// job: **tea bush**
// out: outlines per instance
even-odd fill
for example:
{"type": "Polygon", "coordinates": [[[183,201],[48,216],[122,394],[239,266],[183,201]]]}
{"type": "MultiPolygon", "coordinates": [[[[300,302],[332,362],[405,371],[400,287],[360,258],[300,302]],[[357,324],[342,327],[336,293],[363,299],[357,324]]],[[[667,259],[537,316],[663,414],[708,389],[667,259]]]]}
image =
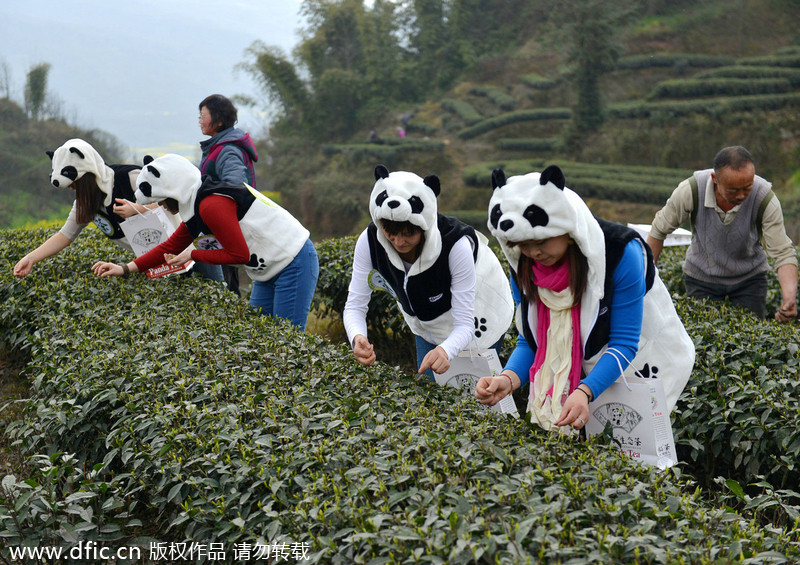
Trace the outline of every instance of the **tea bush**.
{"type": "Polygon", "coordinates": [[[703,79],[671,80],[663,81],[657,84],[645,99],[649,100],[691,98],[721,96],[765,95],[790,92],[795,88],[789,80],[782,78],[705,78],[703,79]]]}
{"type": "Polygon", "coordinates": [[[506,138],[497,140],[496,145],[499,149],[510,151],[518,151],[535,152],[540,151],[547,152],[551,152],[560,146],[561,142],[560,138],[553,137],[547,138],[506,138]]]}
{"type": "Polygon", "coordinates": [[[612,104],[607,108],[608,116],[614,119],[632,119],[653,118],[667,120],[693,114],[706,114],[713,117],[725,115],[730,112],[744,112],[779,110],[800,106],[800,92],[783,94],[725,97],[696,100],[684,100],[653,102],[628,102],[612,104]]]}
{"type": "Polygon", "coordinates": [[[537,90],[549,90],[558,86],[558,81],[546,78],[539,75],[529,74],[519,76],[521,82],[530,88],[537,90]]]}
{"type": "Polygon", "coordinates": [[[516,102],[514,98],[508,94],[500,87],[489,85],[484,86],[477,86],[469,89],[469,93],[478,96],[486,97],[500,109],[506,111],[510,111],[514,109],[516,102]]]}
{"type": "Polygon", "coordinates": [[[465,124],[470,125],[481,121],[483,117],[472,105],[467,102],[451,99],[443,99],[441,102],[442,107],[452,113],[458,116],[465,124]]]}
{"type": "Polygon", "coordinates": [[[694,75],[693,79],[722,78],[755,79],[778,78],[788,80],[792,85],[796,86],[800,85],[800,69],[785,67],[757,66],[753,66],[735,65],[737,66],[724,67],[708,70],[694,75]]]}
{"type": "Polygon", "coordinates": [[[4,305],[0,336],[26,351],[32,394],[24,418],[5,432],[29,453],[34,471],[26,481],[8,475],[0,481],[0,534],[6,559],[9,546],[48,540],[67,546],[81,540],[108,540],[124,545],[173,540],[236,543],[308,542],[310,563],[504,563],[536,562],[669,563],[787,562],[800,559],[800,541],[796,526],[770,526],[707,502],[708,494],[678,469],[660,471],[634,464],[599,439],[583,442],[557,437],[523,422],[479,410],[474,399],[382,364],[367,368],[356,364],[347,348],[295,330],[287,323],[259,316],[219,284],[193,279],[97,279],[87,270],[95,260],[120,254],[98,233],[87,233],[61,254],[37,265],[31,276],[17,282],[10,274],[14,261],[48,234],[41,230],[0,232],[0,299],[4,305]]]}
{"type": "Polygon", "coordinates": [[[608,200],[660,204],[666,201],[675,187],[690,175],[692,171],[670,168],[614,165],[599,165],[591,163],[570,162],[557,159],[528,159],[500,162],[481,163],[465,168],[462,174],[463,181],[469,186],[489,189],[491,185],[491,171],[498,167],[503,168],[507,176],[523,174],[534,171],[541,171],[546,165],[555,164],[561,167],[570,180],[569,187],[585,198],[600,198],[608,200]]]}
{"type": "Polygon", "coordinates": [[[568,108],[543,108],[539,109],[534,109],[520,110],[509,112],[480,121],[469,127],[464,128],[457,133],[460,138],[465,140],[473,138],[488,132],[511,124],[522,123],[530,121],[551,120],[568,120],[572,118],[572,111],[568,108]]]}
{"type": "MultiPolygon", "coordinates": [[[[750,485],[765,479],[770,488],[795,489],[800,482],[800,466],[796,457],[800,449],[800,380],[798,376],[798,333],[796,324],[779,324],[770,318],[763,321],[728,303],[690,299],[679,295],[684,292],[681,267],[685,247],[665,248],[659,267],[662,278],[675,294],[676,306],[688,332],[693,337],[697,350],[695,367],[690,381],[673,416],[676,441],[682,459],[691,462],[692,473],[707,485],[720,475],[750,485]]],[[[774,273],[769,275],[768,313],[774,312],[780,305],[780,290],[774,273]]],[[[796,515],[800,494],[789,492],[785,502],[795,507],[784,509],[790,517],[796,515]]]]}
{"type": "Polygon", "coordinates": [[[720,56],[697,54],[665,53],[656,53],[652,54],[637,55],[622,57],[616,62],[616,68],[621,69],[638,70],[650,68],[667,67],[673,67],[679,69],[689,67],[718,67],[730,65],[735,62],[733,58],[725,56],[720,56]]]}

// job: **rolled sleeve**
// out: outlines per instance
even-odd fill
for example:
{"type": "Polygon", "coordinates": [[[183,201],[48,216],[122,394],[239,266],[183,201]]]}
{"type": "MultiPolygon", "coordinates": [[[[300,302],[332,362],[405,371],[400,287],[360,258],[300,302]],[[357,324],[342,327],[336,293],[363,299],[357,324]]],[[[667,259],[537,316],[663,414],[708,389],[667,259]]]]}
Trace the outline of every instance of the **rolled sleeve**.
{"type": "Polygon", "coordinates": [[[683,223],[690,215],[694,207],[691,186],[688,178],[679,184],[673,192],[662,209],[657,212],[651,225],[650,236],[658,240],[663,240],[683,223]]]}

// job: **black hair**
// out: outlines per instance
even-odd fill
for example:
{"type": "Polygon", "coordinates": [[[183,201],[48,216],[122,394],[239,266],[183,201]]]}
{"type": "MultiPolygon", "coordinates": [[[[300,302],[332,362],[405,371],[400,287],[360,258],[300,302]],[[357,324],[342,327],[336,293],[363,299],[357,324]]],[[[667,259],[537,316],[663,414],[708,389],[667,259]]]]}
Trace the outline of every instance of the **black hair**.
{"type": "Polygon", "coordinates": [[[747,149],[742,146],[732,146],[724,148],[717,153],[714,160],[714,171],[718,172],[724,168],[729,167],[737,171],[741,169],[749,163],[755,164],[753,157],[747,149]]]}
{"type": "Polygon", "coordinates": [[[203,99],[197,108],[200,110],[204,107],[208,109],[213,125],[219,125],[217,132],[233,127],[236,123],[238,118],[238,113],[236,108],[230,99],[220,94],[212,94],[203,99]]]}
{"type": "Polygon", "coordinates": [[[390,235],[400,235],[411,236],[424,231],[420,227],[408,221],[397,221],[385,219],[381,219],[380,222],[382,228],[390,235]]]}

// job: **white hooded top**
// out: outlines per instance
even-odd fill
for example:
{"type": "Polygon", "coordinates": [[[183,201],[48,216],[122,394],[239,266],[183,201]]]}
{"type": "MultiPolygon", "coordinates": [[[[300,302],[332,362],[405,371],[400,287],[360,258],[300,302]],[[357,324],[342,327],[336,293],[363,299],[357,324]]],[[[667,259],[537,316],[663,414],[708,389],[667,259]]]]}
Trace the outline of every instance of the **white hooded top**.
{"type": "MultiPolygon", "coordinates": [[[[303,247],[309,236],[308,230],[287,211],[245,183],[246,188],[256,198],[239,222],[242,233],[248,246],[251,258],[243,267],[251,279],[264,282],[275,277],[290,263],[303,247]]],[[[137,180],[136,202],[144,204],[172,198],[177,202],[180,218],[185,224],[195,217],[195,202],[202,183],[200,170],[184,157],[174,154],[168,154],[153,160],[147,159],[137,180]]]]}
{"type": "MultiPolygon", "coordinates": [[[[486,238],[476,231],[478,242],[477,260],[473,258],[473,251],[470,238],[464,237],[453,245],[448,260],[451,277],[451,310],[432,320],[423,321],[400,308],[411,331],[431,343],[443,346],[450,359],[474,342],[479,348],[490,348],[505,334],[513,318],[514,307],[508,280],[496,256],[488,247],[486,238]]],[[[370,196],[369,204],[370,216],[377,227],[376,237],[392,265],[406,274],[406,280],[431,268],[442,253],[442,238],[438,226],[437,197],[440,191],[439,179],[433,174],[424,179],[411,172],[399,171],[389,173],[385,167],[379,166],[375,170],[376,181],[370,196]],[[424,236],[423,246],[419,257],[410,265],[405,263],[380,229],[380,223],[383,219],[401,222],[407,221],[421,228],[424,236]]],[[[381,279],[371,261],[366,229],[357,242],[354,257],[354,264],[344,319],[350,343],[357,334],[366,335],[365,315],[372,289],[380,289],[395,293],[387,284],[381,284],[381,279]]]]}

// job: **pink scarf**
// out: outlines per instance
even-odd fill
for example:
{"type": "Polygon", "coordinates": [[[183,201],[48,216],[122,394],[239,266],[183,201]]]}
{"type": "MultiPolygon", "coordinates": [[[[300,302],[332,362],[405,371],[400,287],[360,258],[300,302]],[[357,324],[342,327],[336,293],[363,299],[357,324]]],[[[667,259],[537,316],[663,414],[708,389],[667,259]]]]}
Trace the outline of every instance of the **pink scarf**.
{"type": "MultiPolygon", "coordinates": [[[[547,288],[556,292],[564,290],[569,284],[569,268],[567,260],[552,266],[546,266],[534,260],[532,269],[534,284],[539,287],[547,288]]],[[[530,382],[533,382],[534,377],[544,362],[547,344],[547,331],[550,325],[550,310],[538,298],[537,305],[537,336],[538,346],[533,363],[529,374],[530,382]]],[[[572,364],[569,377],[569,392],[571,393],[580,383],[582,364],[582,348],[580,336],[580,303],[571,309],[571,315],[573,328],[572,349],[572,364]]],[[[552,387],[547,394],[552,397],[552,387]]]]}

